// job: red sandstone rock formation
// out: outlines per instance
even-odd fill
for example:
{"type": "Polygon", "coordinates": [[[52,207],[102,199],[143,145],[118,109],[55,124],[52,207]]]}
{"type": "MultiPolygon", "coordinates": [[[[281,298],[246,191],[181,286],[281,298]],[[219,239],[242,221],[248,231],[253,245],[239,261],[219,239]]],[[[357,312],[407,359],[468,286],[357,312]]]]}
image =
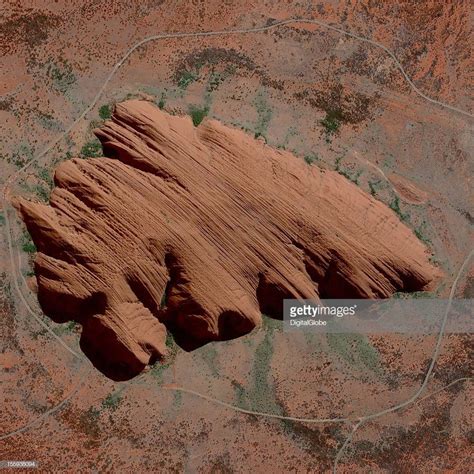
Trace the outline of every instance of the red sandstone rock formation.
{"type": "Polygon", "coordinates": [[[276,316],[281,312],[282,298],[343,297],[389,297],[393,292],[421,290],[431,282],[436,271],[428,262],[427,249],[391,210],[337,173],[310,166],[286,152],[277,151],[235,129],[210,120],[194,128],[190,118],[170,116],[147,102],[130,101],[117,105],[112,119],[96,132],[108,158],[73,159],[58,166],[49,206],[18,199],[16,203],[38,249],[35,265],[39,301],[46,314],[59,321],[75,320],[83,324],[81,343],[84,351],[103,372],[116,379],[131,377],[165,353],[165,325],[188,347],[244,335],[261,323],[261,312],[276,316]]]}

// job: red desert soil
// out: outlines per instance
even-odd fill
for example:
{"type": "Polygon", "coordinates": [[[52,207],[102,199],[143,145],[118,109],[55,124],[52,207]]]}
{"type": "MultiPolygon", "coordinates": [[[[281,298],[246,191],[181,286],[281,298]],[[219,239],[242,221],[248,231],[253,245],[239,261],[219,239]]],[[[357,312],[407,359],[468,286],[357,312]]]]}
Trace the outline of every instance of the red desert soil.
{"type": "Polygon", "coordinates": [[[428,193],[420,189],[416,186],[408,179],[394,173],[392,173],[388,176],[389,182],[393,185],[397,192],[403,199],[406,202],[417,205],[422,204],[426,202],[428,198],[428,193]]]}
{"type": "Polygon", "coordinates": [[[277,151],[239,131],[209,119],[196,129],[189,117],[172,116],[144,101],[132,100],[117,105],[112,118],[96,131],[108,158],[75,159],[62,163],[55,171],[55,186],[48,206],[18,198],[16,204],[38,249],[35,265],[39,301],[46,314],[58,321],[75,320],[83,324],[81,347],[98,368],[113,379],[129,378],[166,353],[166,325],[188,349],[213,341],[234,338],[247,333],[261,324],[261,312],[278,317],[283,298],[388,297],[396,291],[424,290],[433,280],[437,271],[428,261],[427,249],[387,206],[371,197],[337,173],[309,165],[287,152],[277,151]]]}

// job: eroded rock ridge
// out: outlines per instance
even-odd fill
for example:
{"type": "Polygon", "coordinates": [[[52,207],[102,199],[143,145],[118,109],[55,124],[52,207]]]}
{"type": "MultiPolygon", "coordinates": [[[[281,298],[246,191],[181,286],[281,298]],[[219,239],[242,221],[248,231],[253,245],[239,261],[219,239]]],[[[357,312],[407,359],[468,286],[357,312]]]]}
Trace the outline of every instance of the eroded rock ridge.
{"type": "Polygon", "coordinates": [[[96,366],[111,378],[126,379],[138,373],[148,364],[166,354],[165,336],[169,329],[181,344],[190,348],[212,341],[239,337],[261,324],[261,312],[278,317],[284,298],[384,298],[398,291],[423,290],[432,280],[437,270],[429,264],[427,249],[387,206],[371,197],[336,172],[321,170],[286,152],[273,149],[241,132],[209,119],[196,128],[189,117],[171,116],[147,102],[134,100],[118,104],[111,119],[96,131],[107,157],[69,160],[58,166],[49,206],[20,199],[15,202],[38,249],[35,264],[39,301],[46,314],[57,321],[75,320],[82,325],[81,346],[96,366]]]}

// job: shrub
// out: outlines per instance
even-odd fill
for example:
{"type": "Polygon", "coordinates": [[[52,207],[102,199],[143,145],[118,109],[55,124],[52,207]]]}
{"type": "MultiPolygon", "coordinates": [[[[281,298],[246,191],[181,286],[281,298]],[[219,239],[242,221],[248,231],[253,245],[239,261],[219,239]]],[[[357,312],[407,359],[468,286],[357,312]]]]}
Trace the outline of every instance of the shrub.
{"type": "Polygon", "coordinates": [[[426,222],[424,221],[422,223],[419,227],[414,229],[414,232],[417,238],[426,244],[427,244],[431,245],[432,243],[430,239],[425,235],[426,227],[426,222]]]}
{"type": "Polygon", "coordinates": [[[69,322],[62,324],[59,325],[53,328],[53,331],[56,335],[61,336],[74,333],[76,328],[76,322],[74,321],[69,321],[69,322]]]}
{"type": "Polygon", "coordinates": [[[120,394],[118,393],[111,393],[103,400],[102,405],[103,408],[115,410],[118,406],[122,398],[120,394]]]}
{"type": "Polygon", "coordinates": [[[105,104],[101,106],[99,110],[99,115],[102,120],[107,120],[111,118],[112,113],[112,109],[110,105],[106,104],[105,104]]]}
{"type": "Polygon", "coordinates": [[[49,187],[47,188],[41,185],[34,185],[34,190],[39,199],[44,202],[48,202],[50,198],[51,189],[49,187]]]}
{"type": "Polygon", "coordinates": [[[102,147],[100,142],[96,139],[86,143],[82,148],[81,151],[81,155],[84,157],[98,157],[102,155],[102,147]]]}
{"type": "Polygon", "coordinates": [[[266,142],[266,136],[270,122],[272,118],[273,112],[270,106],[267,101],[267,97],[264,91],[260,91],[255,98],[253,102],[257,112],[257,120],[255,126],[255,138],[262,136],[264,137],[266,142]]]}
{"type": "Polygon", "coordinates": [[[377,187],[380,183],[382,181],[378,180],[376,181],[369,181],[368,184],[370,190],[370,194],[375,197],[377,193],[377,187]]]}
{"type": "Polygon", "coordinates": [[[400,201],[398,196],[395,196],[395,197],[390,204],[390,208],[397,214],[402,221],[408,221],[410,216],[406,213],[403,213],[400,208],[400,201]]]}
{"type": "Polygon", "coordinates": [[[50,187],[54,186],[53,185],[53,181],[50,170],[49,169],[45,167],[46,168],[42,168],[38,173],[38,177],[42,180],[50,187]]]}
{"type": "Polygon", "coordinates": [[[59,63],[55,64],[50,63],[48,66],[47,73],[48,77],[52,80],[54,86],[59,92],[65,93],[69,90],[76,81],[76,77],[73,72],[72,66],[65,60],[61,59],[59,63]]]}
{"type": "Polygon", "coordinates": [[[320,122],[323,126],[327,135],[332,135],[337,133],[339,129],[341,122],[340,112],[333,110],[329,110],[326,114],[325,118],[320,122]]]}
{"type": "Polygon", "coordinates": [[[199,76],[195,73],[190,71],[184,70],[180,72],[180,75],[178,81],[178,87],[183,90],[184,90],[193,82],[197,80],[199,76]]]}
{"type": "Polygon", "coordinates": [[[350,171],[338,168],[338,173],[342,175],[347,179],[354,183],[354,184],[359,185],[359,177],[361,176],[362,172],[361,170],[353,174],[350,171]]]}
{"type": "Polygon", "coordinates": [[[209,107],[190,106],[189,110],[194,126],[198,126],[203,120],[207,115],[209,111],[209,107]]]}
{"type": "Polygon", "coordinates": [[[22,238],[22,250],[27,253],[35,253],[37,250],[35,245],[31,239],[31,236],[26,232],[25,232],[22,238]]]}
{"type": "Polygon", "coordinates": [[[158,105],[159,109],[163,110],[166,104],[166,101],[164,95],[165,94],[162,94],[160,99],[158,103],[158,105]]]}
{"type": "Polygon", "coordinates": [[[308,165],[312,165],[313,163],[319,159],[318,156],[312,153],[304,156],[304,160],[308,165]]]}

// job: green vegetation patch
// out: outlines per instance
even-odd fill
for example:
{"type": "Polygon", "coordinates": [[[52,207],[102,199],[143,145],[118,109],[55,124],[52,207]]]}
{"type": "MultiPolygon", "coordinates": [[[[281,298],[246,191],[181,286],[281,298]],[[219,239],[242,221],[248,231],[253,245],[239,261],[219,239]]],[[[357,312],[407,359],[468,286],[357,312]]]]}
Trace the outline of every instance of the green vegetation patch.
{"type": "Polygon", "coordinates": [[[268,375],[270,371],[273,354],[273,338],[276,331],[282,330],[282,321],[278,320],[262,315],[264,335],[263,339],[258,345],[255,351],[254,362],[251,375],[251,387],[246,391],[242,385],[236,382],[232,383],[239,407],[255,410],[278,414],[282,414],[282,407],[275,400],[275,393],[273,385],[268,379],[268,375]]]}
{"type": "Polygon", "coordinates": [[[104,399],[102,403],[102,407],[105,409],[116,410],[118,407],[122,399],[122,397],[119,392],[112,392],[104,399]]]}
{"type": "Polygon", "coordinates": [[[21,247],[24,252],[29,253],[34,253],[37,251],[36,247],[31,238],[30,234],[26,231],[25,231],[21,239],[21,247]]]}
{"type": "Polygon", "coordinates": [[[99,140],[98,139],[94,139],[84,144],[81,150],[81,155],[84,157],[97,157],[102,156],[102,146],[99,140]]]}
{"type": "Polygon", "coordinates": [[[392,298],[397,299],[403,299],[422,298],[433,298],[436,296],[434,292],[424,291],[417,291],[415,292],[397,292],[392,295],[392,298]]]}
{"type": "Polygon", "coordinates": [[[221,72],[216,71],[213,69],[210,74],[207,86],[206,87],[206,93],[210,93],[218,89],[221,84],[229,77],[235,74],[236,68],[232,65],[227,65],[223,71],[221,72]]]}
{"type": "Polygon", "coordinates": [[[166,369],[170,367],[174,361],[177,353],[179,349],[177,345],[171,332],[168,330],[165,343],[168,349],[168,354],[165,359],[159,360],[152,366],[150,371],[151,375],[155,378],[158,384],[161,384],[163,381],[163,375],[166,369]]]}
{"type": "Polygon", "coordinates": [[[53,185],[53,179],[50,171],[48,168],[44,167],[38,173],[38,177],[48,185],[48,187],[52,187],[53,185]]]}
{"type": "Polygon", "coordinates": [[[52,80],[54,88],[63,93],[67,92],[77,80],[73,72],[72,66],[65,60],[61,60],[57,63],[49,63],[47,70],[47,76],[52,80]]]}
{"type": "Polygon", "coordinates": [[[235,393],[235,397],[237,401],[237,406],[243,409],[248,409],[247,398],[247,396],[245,388],[239,383],[235,380],[234,379],[231,383],[235,393]]]}
{"type": "Polygon", "coordinates": [[[18,150],[13,153],[11,159],[8,160],[9,163],[13,163],[16,167],[21,168],[27,163],[33,159],[33,151],[30,145],[25,143],[23,143],[18,146],[18,150]]]}
{"type": "Polygon", "coordinates": [[[346,88],[339,82],[337,77],[334,76],[325,82],[319,83],[318,88],[309,88],[294,93],[294,97],[305,102],[312,107],[322,110],[327,114],[321,123],[329,134],[335,134],[342,124],[357,124],[366,121],[374,116],[375,108],[379,98],[379,93],[374,94],[370,97],[346,88]]]}
{"type": "Polygon", "coordinates": [[[362,174],[362,170],[356,171],[352,171],[341,167],[341,161],[343,160],[343,156],[338,156],[335,161],[335,171],[342,175],[347,179],[353,182],[354,184],[359,185],[359,179],[362,174]]]}
{"type": "Polygon", "coordinates": [[[312,153],[311,153],[304,156],[304,161],[309,165],[311,165],[318,161],[319,161],[319,157],[316,154],[312,153]]]}
{"type": "Polygon", "coordinates": [[[393,200],[391,202],[389,206],[399,217],[402,221],[407,222],[411,219],[408,213],[403,213],[400,208],[400,200],[398,196],[395,196],[393,200]]]}
{"type": "Polygon", "coordinates": [[[69,322],[62,324],[61,324],[57,326],[52,329],[55,334],[59,336],[70,334],[74,334],[77,324],[75,321],[69,321],[69,322]]]}
{"type": "Polygon", "coordinates": [[[337,171],[347,179],[354,183],[354,184],[359,185],[359,179],[362,173],[362,171],[360,170],[354,173],[346,169],[340,169],[337,171]]]}
{"type": "Polygon", "coordinates": [[[199,76],[198,72],[191,71],[184,69],[185,70],[181,70],[178,74],[177,84],[180,89],[185,90],[186,90],[188,86],[197,80],[198,80],[199,76]]]}
{"type": "Polygon", "coordinates": [[[96,407],[91,407],[86,411],[82,412],[79,418],[79,425],[82,431],[88,436],[94,438],[98,437],[100,433],[99,420],[100,416],[100,412],[96,407]]]}
{"type": "Polygon", "coordinates": [[[341,112],[337,110],[329,110],[326,114],[325,118],[319,122],[324,128],[327,136],[335,135],[339,130],[341,123],[341,112]]]}
{"type": "Polygon", "coordinates": [[[197,127],[204,119],[208,114],[209,112],[209,107],[207,106],[201,106],[191,105],[189,108],[189,112],[191,116],[193,124],[197,127]]]}
{"type": "Polygon", "coordinates": [[[55,131],[61,131],[62,127],[60,123],[50,114],[39,111],[38,114],[38,118],[39,122],[43,128],[48,130],[55,131]]]}
{"type": "Polygon", "coordinates": [[[368,184],[370,192],[371,195],[375,197],[380,188],[381,180],[376,180],[378,181],[369,181],[368,184]]]}
{"type": "Polygon", "coordinates": [[[423,221],[418,227],[414,229],[414,232],[418,239],[425,243],[425,244],[430,245],[432,244],[431,240],[426,236],[427,226],[427,225],[426,221],[423,221]]]}
{"type": "Polygon", "coordinates": [[[349,364],[370,370],[378,375],[383,375],[383,369],[380,360],[378,351],[365,336],[358,334],[334,333],[327,333],[327,339],[329,347],[341,357],[345,361],[349,364]]]}
{"type": "Polygon", "coordinates": [[[164,93],[162,93],[160,98],[157,104],[159,108],[159,109],[163,110],[166,104],[166,97],[164,93]]]}
{"type": "Polygon", "coordinates": [[[257,112],[257,120],[255,126],[255,139],[261,136],[265,137],[273,114],[272,110],[267,101],[266,94],[262,91],[260,91],[255,98],[253,102],[257,112]]]}
{"type": "Polygon", "coordinates": [[[213,376],[217,377],[219,374],[216,363],[218,357],[218,353],[214,345],[212,343],[206,345],[199,350],[199,354],[211,371],[213,376]]]}
{"type": "Polygon", "coordinates": [[[49,202],[51,192],[51,188],[50,187],[46,187],[40,184],[38,184],[34,186],[34,191],[37,197],[43,202],[49,202]]]}
{"type": "Polygon", "coordinates": [[[107,120],[111,118],[112,114],[112,106],[111,106],[107,104],[103,104],[99,109],[99,115],[102,120],[107,120]]]}
{"type": "Polygon", "coordinates": [[[182,405],[182,393],[178,391],[175,391],[173,397],[173,408],[175,409],[179,409],[182,405]]]}

